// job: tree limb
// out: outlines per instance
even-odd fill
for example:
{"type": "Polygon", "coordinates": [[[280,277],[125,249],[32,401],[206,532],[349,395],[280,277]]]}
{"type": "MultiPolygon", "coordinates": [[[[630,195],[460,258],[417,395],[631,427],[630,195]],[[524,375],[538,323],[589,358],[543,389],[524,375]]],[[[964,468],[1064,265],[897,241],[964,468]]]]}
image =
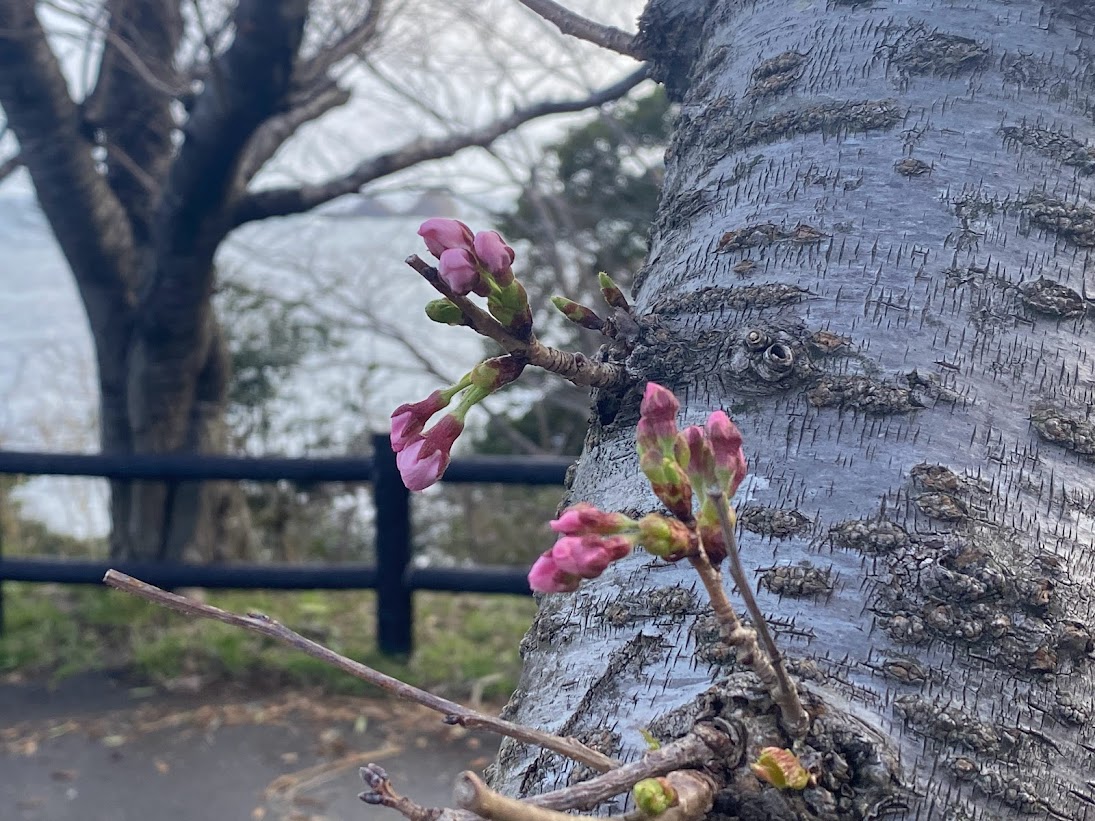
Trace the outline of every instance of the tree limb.
{"type": "Polygon", "coordinates": [[[104,42],[96,84],[81,106],[85,121],[96,131],[106,152],[107,181],[129,215],[138,244],[147,242],[158,198],[174,152],[172,136],[175,126],[172,104],[180,89],[172,62],[182,36],[183,24],[178,3],[159,0],[108,0],[104,8],[110,19],[105,26],[93,20],[91,24],[104,29],[104,42]]]}
{"type": "Polygon", "coordinates": [[[280,148],[301,126],[318,118],[329,111],[345,104],[351,97],[351,93],[334,84],[310,97],[301,100],[299,105],[269,119],[255,132],[247,146],[234,189],[242,192],[258,172],[276,153],[280,148]]]}
{"type": "Polygon", "coordinates": [[[286,644],[400,698],[420,704],[444,715],[449,723],[485,729],[526,743],[544,747],[602,772],[619,766],[618,762],[572,738],[563,738],[487,715],[395,679],[306,638],[258,612],[243,616],[173,594],[114,570],[109,570],[103,580],[105,584],[185,615],[201,617],[248,629],[286,644]]]}
{"type": "Polygon", "coordinates": [[[304,212],[344,195],[355,193],[367,183],[425,161],[444,158],[470,146],[486,147],[502,136],[529,121],[547,115],[577,111],[599,106],[623,96],[647,77],[647,68],[643,67],[614,84],[579,100],[541,103],[515,110],[511,114],[488,125],[459,134],[439,138],[418,140],[401,148],[363,162],[348,174],[323,183],[259,191],[243,197],[238,203],[232,216],[232,224],[236,226],[252,221],[304,212]]]}
{"type": "Polygon", "coordinates": [[[142,294],[142,309],[150,324],[169,330],[172,336],[188,341],[196,338],[204,321],[202,310],[212,284],[214,251],[229,230],[226,212],[247,145],[260,126],[283,109],[289,93],[291,73],[303,35],[309,4],[307,0],[239,0],[232,17],[235,37],[230,47],[212,62],[211,74],[194,103],[184,129],[185,137],[170,170],[156,217],[154,255],[158,265],[142,294]]]}
{"type": "Polygon", "coordinates": [[[544,19],[557,27],[562,34],[575,37],[608,49],[640,60],[644,58],[637,46],[635,36],[614,27],[597,23],[582,16],[551,0],[517,0],[523,5],[544,19]]]}

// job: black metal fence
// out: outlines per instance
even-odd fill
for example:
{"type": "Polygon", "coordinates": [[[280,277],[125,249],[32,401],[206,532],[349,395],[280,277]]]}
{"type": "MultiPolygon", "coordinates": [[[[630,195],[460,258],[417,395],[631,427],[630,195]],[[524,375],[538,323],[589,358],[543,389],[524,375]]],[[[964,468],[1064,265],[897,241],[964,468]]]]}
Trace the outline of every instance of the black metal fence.
{"type": "MultiPolygon", "coordinates": [[[[155,480],[173,483],[213,480],[320,482],[371,482],[374,493],[376,564],[227,564],[197,565],[174,562],[115,562],[4,557],[0,546],[0,631],[3,626],[3,581],[99,584],[110,567],[164,588],[191,587],[252,589],[375,589],[379,648],[387,654],[405,654],[412,650],[414,590],[459,592],[529,594],[525,570],[502,567],[444,568],[414,567],[409,494],[401,481],[387,435],[374,436],[374,457],[329,459],[263,458],[176,454],[119,456],[0,452],[0,474],[85,476],[121,480],[155,480]]],[[[447,483],[488,483],[529,485],[562,485],[571,459],[549,457],[471,457],[453,460],[442,480],[447,483]]]]}

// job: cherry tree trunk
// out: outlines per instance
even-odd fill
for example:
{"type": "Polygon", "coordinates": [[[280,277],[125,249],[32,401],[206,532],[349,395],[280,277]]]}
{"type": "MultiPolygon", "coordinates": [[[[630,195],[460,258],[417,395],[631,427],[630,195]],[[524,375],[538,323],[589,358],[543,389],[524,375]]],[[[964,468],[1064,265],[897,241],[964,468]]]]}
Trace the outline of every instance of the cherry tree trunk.
{"type": "MultiPolygon", "coordinates": [[[[1095,245],[1095,8],[1084,2],[1008,0],[652,2],[641,23],[660,78],[683,103],[647,262],[634,291],[642,332],[631,350],[617,353],[637,379],[635,388],[595,397],[594,420],[566,498],[638,514],[657,509],[633,452],[641,382],[657,380],[679,394],[686,424],[724,407],[743,429],[752,475],[736,498],[745,565],[754,575],[761,603],[803,689],[826,708],[800,755],[818,771],[816,787],[782,793],[745,777],[719,797],[712,817],[769,818],[1095,818],[1095,669],[1092,664],[1095,584],[1095,326],[1084,280],[1095,245]],[[819,728],[840,714],[882,742],[868,755],[847,737],[823,742],[819,728]],[[883,789],[870,801],[859,800],[871,780],[883,789]]],[[[719,644],[699,582],[686,564],[668,565],[639,552],[571,595],[547,596],[523,645],[526,673],[507,711],[516,720],[585,739],[624,759],[642,753],[642,728],[669,739],[702,711],[749,717],[750,749],[788,742],[774,725],[752,720],[770,707],[719,644]]],[[[495,786],[514,794],[533,794],[565,783],[573,769],[556,756],[506,742],[493,773],[495,786]]]]}

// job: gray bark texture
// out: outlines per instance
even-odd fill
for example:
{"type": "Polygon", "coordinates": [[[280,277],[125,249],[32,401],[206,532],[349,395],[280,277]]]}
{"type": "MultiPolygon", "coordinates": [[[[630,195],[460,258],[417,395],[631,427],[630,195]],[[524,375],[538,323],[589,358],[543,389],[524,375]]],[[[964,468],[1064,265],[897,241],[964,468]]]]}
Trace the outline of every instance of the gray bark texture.
{"type": "MultiPolygon", "coordinates": [[[[721,794],[711,818],[1095,818],[1095,608],[1095,452],[1093,314],[1084,281],[1095,246],[1095,7],[1087,3],[995,0],[653,2],[642,20],[647,55],[682,106],[646,267],[634,288],[642,333],[632,350],[615,352],[637,380],[633,389],[596,395],[594,421],[565,499],[641,515],[658,507],[638,468],[633,439],[642,382],[655,379],[679,394],[684,423],[701,423],[712,409],[725,408],[742,428],[752,474],[736,498],[744,562],[756,579],[760,602],[817,718],[799,757],[817,772],[817,784],[802,792],[776,791],[746,774],[721,794]]],[[[752,757],[765,745],[790,746],[751,677],[720,647],[699,582],[686,563],[668,565],[639,552],[571,595],[548,596],[523,644],[526,671],[505,717],[584,740],[626,760],[642,754],[642,727],[664,740],[682,735],[696,715],[717,713],[746,723],[752,757]]],[[[494,787],[514,795],[537,794],[575,778],[574,768],[554,755],[507,741],[492,774],[494,787]]]]}

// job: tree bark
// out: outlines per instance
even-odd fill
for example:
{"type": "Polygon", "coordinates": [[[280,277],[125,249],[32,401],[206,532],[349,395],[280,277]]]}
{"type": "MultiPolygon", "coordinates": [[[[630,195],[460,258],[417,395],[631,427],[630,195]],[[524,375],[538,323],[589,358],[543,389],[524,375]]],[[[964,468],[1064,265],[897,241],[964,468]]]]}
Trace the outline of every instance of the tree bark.
{"type": "MultiPolygon", "coordinates": [[[[813,3],[651,0],[642,27],[657,75],[683,102],[647,263],[634,288],[643,334],[625,362],[637,386],[595,395],[595,419],[566,498],[640,515],[658,506],[638,468],[633,439],[642,382],[654,379],[677,392],[688,424],[724,407],[743,429],[752,475],[738,496],[744,562],[758,578],[758,596],[800,681],[829,706],[802,753],[818,765],[819,784],[799,794],[743,780],[717,800],[712,818],[990,818],[1035,815],[1078,820],[1095,816],[1095,674],[1092,670],[1095,574],[1095,362],[1086,350],[1093,322],[1083,276],[1095,243],[1094,143],[1095,13],[1089,3],[1012,0],[813,3]],[[867,760],[848,747],[823,749],[818,730],[840,713],[883,740],[882,756],[867,760]],[[855,799],[862,782],[899,757],[899,781],[886,781],[893,798],[865,805],[855,799]]],[[[523,645],[526,669],[506,717],[591,743],[624,760],[640,754],[646,726],[664,739],[682,735],[688,709],[722,710],[751,716],[750,754],[781,740],[742,673],[713,642],[703,592],[687,564],[667,565],[638,553],[571,595],[547,596],[523,645]],[[721,706],[697,700],[724,675],[721,706]]],[[[511,794],[535,794],[564,784],[572,772],[558,757],[507,741],[496,765],[493,786],[511,794]]]]}

